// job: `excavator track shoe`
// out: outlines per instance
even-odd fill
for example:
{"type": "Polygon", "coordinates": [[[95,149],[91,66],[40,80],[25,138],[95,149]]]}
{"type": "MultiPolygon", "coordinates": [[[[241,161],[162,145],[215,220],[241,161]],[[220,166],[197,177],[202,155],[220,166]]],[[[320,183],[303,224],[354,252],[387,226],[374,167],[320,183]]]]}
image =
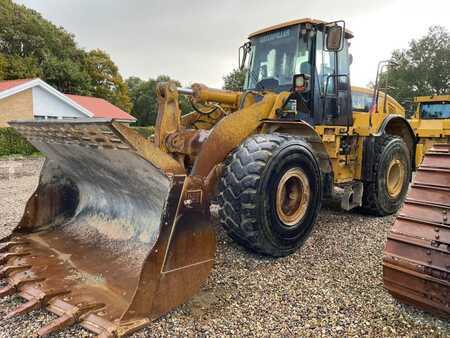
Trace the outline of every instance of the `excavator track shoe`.
{"type": "Polygon", "coordinates": [[[416,173],[405,202],[389,232],[383,258],[383,268],[384,286],[391,294],[399,300],[444,317],[450,318],[450,157],[450,144],[435,144],[426,154],[416,173]]]}

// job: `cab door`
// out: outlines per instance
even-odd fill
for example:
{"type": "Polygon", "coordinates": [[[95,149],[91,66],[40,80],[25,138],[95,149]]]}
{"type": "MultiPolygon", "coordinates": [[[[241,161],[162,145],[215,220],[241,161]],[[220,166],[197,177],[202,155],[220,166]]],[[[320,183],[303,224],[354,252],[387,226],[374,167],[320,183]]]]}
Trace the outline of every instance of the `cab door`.
{"type": "Polygon", "coordinates": [[[315,92],[318,93],[315,104],[316,118],[315,124],[332,125],[345,126],[352,125],[352,115],[351,92],[349,68],[348,45],[347,39],[344,39],[342,49],[336,52],[332,51],[327,51],[324,46],[324,41],[326,41],[326,32],[321,31],[317,31],[316,37],[315,60],[315,92]]]}

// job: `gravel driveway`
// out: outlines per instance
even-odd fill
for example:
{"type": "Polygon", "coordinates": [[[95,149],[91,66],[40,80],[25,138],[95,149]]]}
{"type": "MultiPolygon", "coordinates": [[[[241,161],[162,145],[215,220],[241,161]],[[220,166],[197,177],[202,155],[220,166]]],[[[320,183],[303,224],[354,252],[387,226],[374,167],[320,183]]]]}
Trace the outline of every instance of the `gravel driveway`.
{"type": "MultiPolygon", "coordinates": [[[[134,335],[134,337],[161,336],[213,336],[366,336],[423,336],[450,337],[450,326],[448,321],[442,320],[408,306],[402,305],[393,299],[384,291],[382,283],[382,254],[388,228],[393,217],[375,218],[337,210],[328,205],[321,212],[314,232],[299,251],[291,256],[279,259],[271,259],[250,253],[232,242],[218,226],[218,247],[215,266],[208,280],[198,295],[188,302],[134,335]]],[[[41,159],[14,161],[16,168],[12,175],[5,171],[6,161],[0,161],[0,236],[7,235],[22,214],[25,202],[36,186],[41,159]]],[[[9,320],[0,320],[0,337],[29,337],[35,330],[56,317],[44,311],[35,311],[30,314],[9,320]]],[[[14,296],[0,300],[0,317],[20,303],[20,299],[14,296]]],[[[90,336],[81,327],[75,327],[53,336],[63,337],[90,336]]]]}

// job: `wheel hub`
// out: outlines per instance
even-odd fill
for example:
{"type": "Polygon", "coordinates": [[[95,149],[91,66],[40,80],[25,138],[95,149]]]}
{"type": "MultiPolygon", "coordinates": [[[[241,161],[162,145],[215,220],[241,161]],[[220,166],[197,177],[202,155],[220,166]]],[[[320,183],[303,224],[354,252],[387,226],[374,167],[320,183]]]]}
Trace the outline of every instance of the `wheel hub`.
{"type": "Polygon", "coordinates": [[[281,178],[277,188],[276,201],[276,209],[279,219],[287,226],[291,227],[300,222],[305,215],[310,201],[310,190],[308,178],[302,169],[298,168],[291,168],[281,178]]]}
{"type": "Polygon", "coordinates": [[[393,159],[389,165],[387,172],[386,181],[387,187],[387,191],[390,197],[394,198],[398,196],[402,191],[405,174],[406,171],[403,163],[398,159],[393,159]]]}

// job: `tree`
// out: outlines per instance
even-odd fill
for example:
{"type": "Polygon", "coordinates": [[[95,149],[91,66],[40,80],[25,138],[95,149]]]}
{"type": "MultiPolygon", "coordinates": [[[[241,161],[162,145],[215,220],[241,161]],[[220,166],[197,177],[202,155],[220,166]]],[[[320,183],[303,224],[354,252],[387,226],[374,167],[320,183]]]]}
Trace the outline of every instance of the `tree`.
{"type": "Polygon", "coordinates": [[[137,120],[136,125],[141,126],[145,126],[154,125],[156,120],[157,113],[156,90],[156,81],[152,79],[146,81],[133,77],[126,81],[130,89],[130,93],[133,109],[132,107],[131,113],[137,120]]]}
{"type": "Polygon", "coordinates": [[[107,53],[100,50],[95,50],[88,52],[78,47],[73,35],[42,17],[39,13],[24,6],[15,4],[10,0],[0,0],[0,80],[39,77],[63,93],[97,96],[105,99],[127,111],[131,110],[131,104],[126,85],[117,68],[107,53]]]}
{"type": "MultiPolygon", "coordinates": [[[[126,80],[126,84],[128,85],[130,95],[133,107],[131,113],[137,120],[136,124],[139,126],[147,126],[156,124],[157,112],[156,87],[158,82],[170,81],[170,77],[166,75],[161,75],[154,79],[150,79],[145,81],[137,77],[131,77],[126,80]]],[[[179,95],[179,103],[182,114],[185,114],[191,111],[191,106],[185,95],[179,95]]],[[[174,80],[178,87],[182,87],[179,81],[174,80]]]]}
{"type": "Polygon", "coordinates": [[[8,60],[7,60],[6,56],[0,53],[0,79],[3,79],[6,75],[7,68],[8,64],[8,60]]]}
{"type": "Polygon", "coordinates": [[[42,77],[42,71],[36,61],[36,60],[31,57],[25,57],[13,56],[7,55],[0,53],[0,79],[14,79],[27,78],[42,77]]]}
{"type": "Polygon", "coordinates": [[[413,97],[424,95],[436,95],[450,93],[450,34],[443,26],[431,26],[427,35],[419,39],[413,39],[409,44],[409,48],[404,50],[396,50],[392,53],[391,60],[395,62],[397,66],[390,69],[389,74],[389,93],[395,97],[403,104],[408,106],[413,97]]]}
{"type": "Polygon", "coordinates": [[[92,92],[94,96],[103,98],[107,100],[126,111],[130,111],[132,106],[130,98],[128,95],[128,88],[120,74],[117,67],[106,52],[96,49],[87,53],[86,62],[86,68],[91,80],[92,92]]]}
{"type": "Polygon", "coordinates": [[[146,81],[144,81],[138,77],[132,76],[126,80],[126,84],[127,84],[130,97],[132,97],[132,98],[136,96],[136,91],[138,90],[139,86],[143,84],[146,81]]]}
{"type": "Polygon", "coordinates": [[[51,85],[63,92],[82,94],[89,92],[89,76],[83,68],[85,52],[77,47],[73,35],[45,20],[39,13],[24,6],[15,4],[8,0],[0,0],[0,21],[2,25],[0,32],[0,51],[7,59],[6,71],[3,75],[3,79],[11,79],[40,77],[51,85]]]}
{"type": "Polygon", "coordinates": [[[224,83],[223,89],[235,91],[242,91],[244,86],[245,77],[246,71],[245,69],[241,70],[237,69],[234,69],[234,70],[225,76],[223,77],[224,83]]]}
{"type": "MultiPolygon", "coordinates": [[[[93,95],[92,89],[90,84],[91,80],[89,75],[82,65],[75,61],[68,58],[64,59],[59,59],[56,55],[48,54],[40,61],[41,65],[39,69],[40,73],[39,77],[55,88],[64,93],[83,95],[93,95]]],[[[14,78],[22,78],[16,72],[14,78]]],[[[36,76],[27,76],[31,78],[36,76]]]]}

